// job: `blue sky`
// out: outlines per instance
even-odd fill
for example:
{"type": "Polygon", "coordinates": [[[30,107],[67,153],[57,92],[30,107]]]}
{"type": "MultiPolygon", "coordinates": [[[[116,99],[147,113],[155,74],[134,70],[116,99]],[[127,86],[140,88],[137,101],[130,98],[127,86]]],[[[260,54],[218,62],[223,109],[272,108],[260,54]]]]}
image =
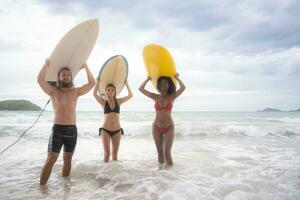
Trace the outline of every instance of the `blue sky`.
{"type": "MultiPolygon", "coordinates": [[[[123,106],[122,110],[153,110],[153,103],[139,93],[137,88],[146,77],[146,71],[143,64],[142,55],[142,50],[144,46],[150,43],[160,44],[168,48],[174,59],[181,78],[186,85],[187,89],[175,103],[175,111],[250,111],[270,107],[286,110],[300,108],[300,7],[300,3],[295,0],[279,1],[280,0],[250,1],[227,0],[221,1],[185,1],[181,3],[170,1],[64,1],[27,0],[0,1],[0,23],[1,27],[0,38],[0,100],[25,98],[41,106],[46,102],[47,97],[37,85],[36,77],[44,61],[45,57],[49,57],[52,51],[59,40],[69,29],[81,22],[91,18],[98,18],[100,25],[100,33],[95,47],[88,61],[91,70],[96,77],[104,61],[115,54],[123,54],[129,62],[129,81],[134,93],[134,98],[123,106]]],[[[100,109],[93,97],[91,92],[78,100],[78,110],[96,110],[100,109]]],[[[76,78],[75,82],[78,86],[86,82],[85,74],[81,72],[76,78]]],[[[150,83],[147,88],[154,91],[150,83]]]]}

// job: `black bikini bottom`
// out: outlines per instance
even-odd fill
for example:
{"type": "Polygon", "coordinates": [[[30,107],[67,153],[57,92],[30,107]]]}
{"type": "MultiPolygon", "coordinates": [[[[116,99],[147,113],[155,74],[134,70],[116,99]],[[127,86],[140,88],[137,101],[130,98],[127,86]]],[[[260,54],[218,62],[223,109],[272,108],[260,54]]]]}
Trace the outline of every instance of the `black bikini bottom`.
{"type": "Polygon", "coordinates": [[[101,135],[102,131],[105,131],[111,138],[116,134],[121,131],[121,134],[124,135],[124,130],[122,128],[118,130],[113,131],[105,129],[106,128],[99,128],[99,137],[101,135]]]}

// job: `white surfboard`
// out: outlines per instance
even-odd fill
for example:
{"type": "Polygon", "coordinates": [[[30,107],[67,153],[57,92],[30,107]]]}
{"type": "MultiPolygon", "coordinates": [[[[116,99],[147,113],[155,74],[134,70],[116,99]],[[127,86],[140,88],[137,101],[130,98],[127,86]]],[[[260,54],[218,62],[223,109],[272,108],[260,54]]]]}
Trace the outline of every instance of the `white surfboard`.
{"type": "Polygon", "coordinates": [[[98,90],[99,94],[103,97],[105,96],[105,89],[108,84],[112,83],[116,88],[116,96],[118,96],[123,88],[128,76],[128,63],[125,57],[121,55],[117,55],[108,59],[104,64],[101,69],[99,73],[98,80],[100,80],[98,90]]]}
{"type": "Polygon", "coordinates": [[[67,67],[71,70],[73,78],[77,75],[80,70],[82,66],[87,60],[96,42],[99,30],[99,24],[97,19],[92,19],[81,23],[73,28],[63,36],[63,37],[58,43],[52,53],[49,59],[50,61],[49,66],[46,72],[46,81],[51,82],[57,82],[57,74],[60,68],[67,67]]]}

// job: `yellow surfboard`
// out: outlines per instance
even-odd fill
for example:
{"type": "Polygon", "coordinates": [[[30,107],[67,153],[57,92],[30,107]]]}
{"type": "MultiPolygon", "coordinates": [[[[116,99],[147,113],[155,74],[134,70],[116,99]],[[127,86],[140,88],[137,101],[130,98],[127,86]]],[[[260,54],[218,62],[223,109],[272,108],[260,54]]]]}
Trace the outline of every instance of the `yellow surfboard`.
{"type": "Polygon", "coordinates": [[[143,56],[144,62],[148,75],[149,76],[150,76],[152,80],[152,83],[156,88],[157,80],[160,76],[166,76],[171,78],[175,85],[176,85],[177,81],[174,77],[176,73],[176,69],[175,64],[171,55],[166,48],[163,47],[159,45],[151,44],[146,46],[145,46],[143,50],[143,56]]]}

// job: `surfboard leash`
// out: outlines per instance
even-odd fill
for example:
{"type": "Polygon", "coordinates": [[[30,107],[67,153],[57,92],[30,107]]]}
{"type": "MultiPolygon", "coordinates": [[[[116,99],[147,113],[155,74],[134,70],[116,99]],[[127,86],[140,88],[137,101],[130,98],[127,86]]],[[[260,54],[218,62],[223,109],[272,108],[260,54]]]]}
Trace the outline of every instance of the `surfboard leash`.
{"type": "Polygon", "coordinates": [[[38,116],[35,122],[28,128],[24,131],[14,143],[10,145],[0,152],[0,156],[2,154],[7,150],[14,145],[24,136],[26,132],[32,128],[37,122],[44,111],[47,105],[49,104],[50,100],[51,99],[49,99],[38,116]]]}

